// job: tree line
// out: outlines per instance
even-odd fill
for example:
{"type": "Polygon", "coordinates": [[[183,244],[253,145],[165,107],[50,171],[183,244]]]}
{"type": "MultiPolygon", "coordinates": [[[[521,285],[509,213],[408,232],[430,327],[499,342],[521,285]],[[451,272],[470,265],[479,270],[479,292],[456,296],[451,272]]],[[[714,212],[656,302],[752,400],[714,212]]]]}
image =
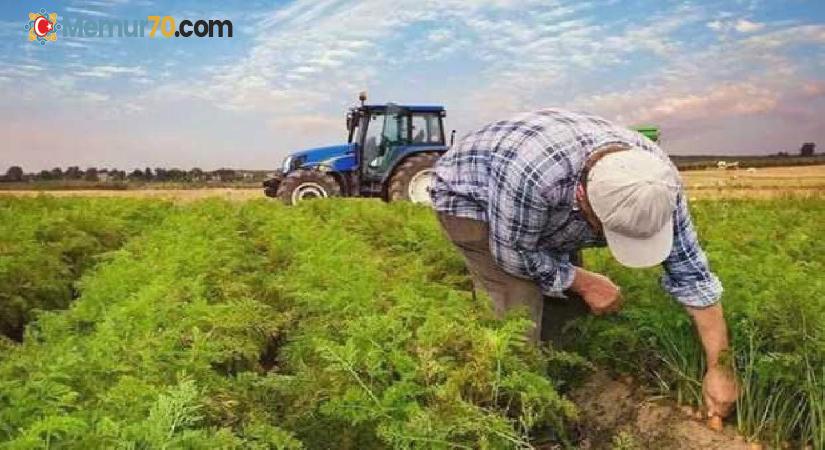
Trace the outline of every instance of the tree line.
{"type": "Polygon", "coordinates": [[[56,167],[50,170],[26,173],[20,165],[9,166],[4,176],[0,176],[0,181],[11,182],[38,181],[68,181],[113,182],[137,181],[146,182],[202,182],[213,181],[226,182],[249,181],[260,181],[266,177],[266,172],[260,171],[239,170],[224,168],[212,171],[205,171],[196,167],[189,170],[157,167],[153,169],[149,167],[127,171],[114,168],[103,168],[89,167],[84,170],[77,166],[71,166],[64,168],[56,167]]]}

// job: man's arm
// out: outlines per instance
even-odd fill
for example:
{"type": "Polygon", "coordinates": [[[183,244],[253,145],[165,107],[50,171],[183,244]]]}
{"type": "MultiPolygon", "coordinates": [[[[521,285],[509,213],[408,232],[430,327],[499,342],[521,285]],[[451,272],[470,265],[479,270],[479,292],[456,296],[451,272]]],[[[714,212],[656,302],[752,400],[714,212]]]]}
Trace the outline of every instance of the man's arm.
{"type": "Polygon", "coordinates": [[[723,353],[728,350],[728,334],[721,304],[718,303],[704,309],[688,307],[686,309],[693,319],[706,355],[707,363],[710,368],[724,363],[720,359],[723,353]]]}
{"type": "MultiPolygon", "coordinates": [[[[728,333],[721,304],[717,304],[703,309],[687,307],[688,312],[693,318],[705,351],[708,367],[703,382],[703,397],[709,418],[722,417],[729,415],[738,397],[738,388],[732,366],[722,355],[728,350],[728,333]]],[[[711,421],[711,427],[721,427],[721,420],[717,426],[711,421]]]]}
{"type": "Polygon", "coordinates": [[[722,292],[721,282],[710,271],[707,259],[699,244],[684,195],[680,193],[674,219],[674,244],[672,252],[663,264],[665,271],[663,285],[678,301],[684,305],[688,313],[693,319],[705,352],[708,369],[704,377],[703,388],[704,400],[710,417],[728,415],[738,395],[734,375],[731,368],[723,360],[722,355],[729,349],[728,332],[721,305],[719,302],[722,292]]]}
{"type": "Polygon", "coordinates": [[[697,235],[689,213],[687,202],[682,192],[677,199],[677,205],[674,215],[674,229],[673,248],[670,254],[663,263],[665,273],[662,280],[664,288],[678,301],[686,307],[699,308],[704,308],[717,304],[722,294],[722,286],[718,279],[710,270],[707,258],[698,241],[697,235]]]}

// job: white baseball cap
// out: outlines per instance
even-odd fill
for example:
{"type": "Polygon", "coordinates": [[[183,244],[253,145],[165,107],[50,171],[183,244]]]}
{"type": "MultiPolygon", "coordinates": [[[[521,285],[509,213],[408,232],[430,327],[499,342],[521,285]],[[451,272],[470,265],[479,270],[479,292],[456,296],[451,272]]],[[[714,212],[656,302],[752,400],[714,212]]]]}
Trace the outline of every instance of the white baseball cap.
{"type": "Polygon", "coordinates": [[[602,223],[607,244],[614,257],[624,266],[637,268],[654,266],[664,261],[671,252],[674,232],[673,217],[680,185],[678,175],[672,165],[645,150],[632,148],[627,150],[607,154],[595,163],[588,173],[587,185],[587,196],[594,213],[602,223]]]}

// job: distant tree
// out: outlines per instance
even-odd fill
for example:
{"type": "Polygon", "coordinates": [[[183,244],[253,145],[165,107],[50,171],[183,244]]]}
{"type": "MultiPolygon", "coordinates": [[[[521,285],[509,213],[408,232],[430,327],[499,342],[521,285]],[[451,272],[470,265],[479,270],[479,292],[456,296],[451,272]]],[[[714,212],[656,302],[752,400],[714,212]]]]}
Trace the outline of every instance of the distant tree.
{"type": "Polygon", "coordinates": [[[177,168],[171,168],[166,173],[166,177],[168,181],[183,182],[187,181],[187,172],[184,171],[177,168]]]}
{"type": "Polygon", "coordinates": [[[204,174],[203,170],[197,167],[193,168],[189,171],[189,179],[193,181],[200,181],[204,178],[204,174]]]}
{"type": "Polygon", "coordinates": [[[800,149],[800,156],[812,156],[814,155],[815,147],[815,143],[811,142],[807,142],[809,143],[804,143],[800,149]]]}
{"type": "Polygon", "coordinates": [[[51,175],[52,179],[58,180],[63,178],[63,173],[60,167],[56,167],[51,170],[51,175]]]}
{"type": "Polygon", "coordinates": [[[119,170],[115,168],[113,168],[109,170],[109,179],[112,181],[121,181],[125,180],[126,176],[126,175],[125,171],[119,170]]]}
{"type": "Polygon", "coordinates": [[[98,172],[97,168],[93,167],[88,167],[90,168],[87,168],[84,174],[84,180],[89,181],[99,181],[98,172]]]}
{"type": "Polygon", "coordinates": [[[149,181],[153,180],[154,176],[152,171],[151,168],[148,167],[147,166],[143,172],[143,176],[144,180],[149,181]]]}
{"type": "Polygon", "coordinates": [[[219,178],[221,182],[235,181],[236,177],[236,172],[232,169],[222,168],[215,171],[219,178]]]}
{"type": "Polygon", "coordinates": [[[788,152],[782,151],[781,151],[777,153],[777,156],[784,157],[788,156],[788,152]]]}
{"type": "Polygon", "coordinates": [[[139,169],[135,169],[126,177],[130,180],[144,180],[145,176],[144,172],[139,169]]]}
{"type": "Polygon", "coordinates": [[[7,169],[5,177],[5,181],[16,182],[23,181],[24,173],[22,167],[18,166],[12,166],[7,169]]]}
{"type": "Polygon", "coordinates": [[[47,170],[41,170],[37,176],[36,175],[36,179],[41,180],[49,180],[53,179],[52,174],[52,172],[47,170]]]}
{"type": "Polygon", "coordinates": [[[78,166],[69,166],[71,167],[67,167],[64,177],[65,179],[70,180],[75,180],[80,179],[84,176],[83,175],[82,171],[80,170],[78,166]]]}
{"type": "Polygon", "coordinates": [[[154,172],[154,180],[162,182],[169,181],[168,173],[166,169],[165,168],[157,167],[154,172]]]}

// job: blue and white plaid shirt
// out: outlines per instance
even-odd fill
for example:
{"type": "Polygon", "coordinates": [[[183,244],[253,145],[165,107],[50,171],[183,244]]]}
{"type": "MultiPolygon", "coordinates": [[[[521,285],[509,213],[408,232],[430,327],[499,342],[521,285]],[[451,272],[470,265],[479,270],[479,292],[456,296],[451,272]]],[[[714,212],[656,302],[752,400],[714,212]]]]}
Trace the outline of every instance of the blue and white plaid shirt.
{"type": "MultiPolygon", "coordinates": [[[[461,139],[438,161],[431,193],[435,209],[446,214],[483,221],[489,224],[491,253],[499,266],[507,272],[520,277],[534,279],[546,295],[559,296],[572,284],[574,272],[569,255],[582,247],[607,245],[603,237],[594,233],[577,205],[575,193],[585,163],[593,150],[610,143],[627,144],[652,153],[670,164],[670,160],[658,146],[637,132],[615,125],[600,117],[556,109],[546,109],[489,124],[461,139]]],[[[674,239],[672,252],[664,262],[663,287],[682,304],[694,307],[705,307],[715,304],[721,296],[722,288],[718,278],[710,272],[707,259],[698,242],[683,192],[680,192],[674,217],[674,239]]]]}

